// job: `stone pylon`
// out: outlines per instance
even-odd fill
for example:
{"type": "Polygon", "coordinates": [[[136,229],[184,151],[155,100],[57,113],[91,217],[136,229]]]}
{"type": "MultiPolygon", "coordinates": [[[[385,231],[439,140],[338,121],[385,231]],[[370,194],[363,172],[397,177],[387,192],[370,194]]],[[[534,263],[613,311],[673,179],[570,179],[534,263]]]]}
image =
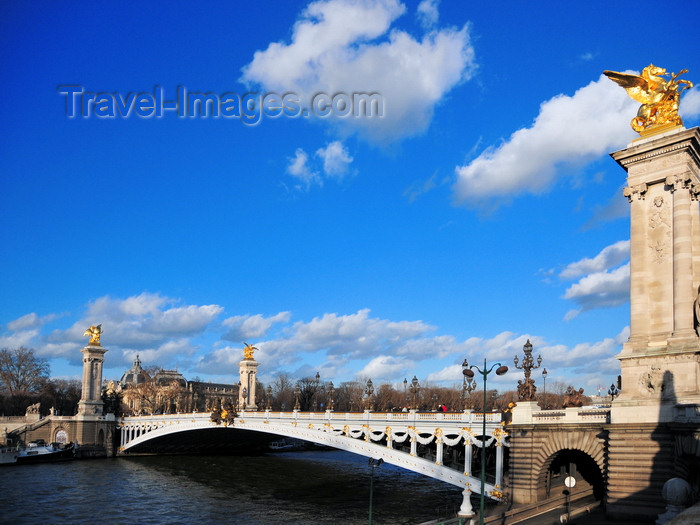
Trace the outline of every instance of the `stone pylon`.
{"type": "Polygon", "coordinates": [[[618,357],[621,368],[621,394],[612,404],[611,423],[608,427],[608,454],[606,508],[609,516],[627,519],[633,516],[643,521],[662,513],[665,506],[661,494],[664,483],[673,476],[694,476],[698,465],[697,450],[698,408],[700,404],[700,339],[698,335],[700,268],[700,135],[698,128],[687,130],[681,127],[668,132],[639,139],[611,156],[628,172],[625,193],[630,202],[630,335],[618,357]]]}
{"type": "Polygon", "coordinates": [[[81,350],[83,356],[82,395],[78,405],[78,415],[103,415],[103,402],[101,398],[102,372],[104,359],[104,355],[107,350],[98,343],[91,342],[81,350]]]}
{"type": "Polygon", "coordinates": [[[241,410],[257,410],[256,397],[256,378],[258,362],[252,358],[244,358],[239,364],[239,379],[240,383],[239,392],[239,406],[241,410]]]}
{"type": "Polygon", "coordinates": [[[625,149],[611,155],[627,172],[627,186],[624,192],[630,203],[630,337],[619,356],[622,376],[622,393],[613,404],[612,423],[639,422],[657,423],[674,420],[674,406],[700,403],[700,340],[698,332],[700,265],[700,133],[698,129],[679,129],[634,141],[625,149]]]}

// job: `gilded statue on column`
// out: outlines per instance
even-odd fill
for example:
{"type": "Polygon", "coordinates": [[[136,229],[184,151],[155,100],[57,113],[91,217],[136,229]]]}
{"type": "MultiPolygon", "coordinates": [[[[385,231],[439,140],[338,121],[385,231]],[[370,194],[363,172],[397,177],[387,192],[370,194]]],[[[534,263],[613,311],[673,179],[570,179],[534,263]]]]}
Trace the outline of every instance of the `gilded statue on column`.
{"type": "Polygon", "coordinates": [[[631,122],[631,126],[634,130],[642,135],[648,134],[683,125],[682,119],[678,114],[680,95],[682,91],[693,87],[693,83],[687,80],[678,80],[678,77],[688,72],[685,68],[677,74],[667,72],[665,68],[657,67],[652,64],[643,69],[641,75],[628,74],[605,70],[604,74],[619,85],[623,87],[631,98],[642,104],[636,116],[631,122]]]}
{"type": "Polygon", "coordinates": [[[100,345],[100,339],[102,331],[101,324],[95,326],[91,326],[84,332],[83,336],[89,336],[90,338],[88,344],[100,345]]]}
{"type": "Polygon", "coordinates": [[[254,359],[253,355],[254,351],[258,349],[252,345],[244,342],[244,359],[247,360],[252,360],[254,359]]]}

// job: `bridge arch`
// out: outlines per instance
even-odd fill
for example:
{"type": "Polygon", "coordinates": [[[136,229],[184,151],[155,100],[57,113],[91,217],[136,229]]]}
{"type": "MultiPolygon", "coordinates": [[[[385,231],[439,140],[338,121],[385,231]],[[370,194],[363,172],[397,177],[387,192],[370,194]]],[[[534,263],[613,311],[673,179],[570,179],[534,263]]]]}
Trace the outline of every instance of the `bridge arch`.
{"type": "Polygon", "coordinates": [[[597,498],[601,499],[604,495],[605,469],[605,440],[601,438],[601,429],[594,429],[584,432],[550,429],[543,432],[541,438],[543,442],[538,453],[533,456],[533,470],[536,474],[537,499],[541,500],[550,496],[553,481],[561,474],[575,474],[577,478],[586,482],[592,487],[597,498]]]}
{"type": "Polygon", "coordinates": [[[232,420],[225,420],[220,427],[218,421],[212,421],[209,414],[191,414],[124,417],[118,423],[120,435],[120,454],[137,453],[150,442],[177,436],[182,437],[191,431],[220,433],[225,429],[258,435],[285,436],[329,446],[375,459],[382,459],[391,464],[461,487],[463,491],[463,500],[459,515],[472,515],[470,495],[481,490],[480,480],[472,474],[472,451],[483,446],[495,448],[495,459],[491,480],[488,475],[484,487],[484,495],[497,501],[503,497],[502,481],[504,449],[509,445],[507,432],[503,428],[498,413],[475,414],[470,412],[460,413],[376,413],[370,412],[341,414],[330,411],[323,413],[281,413],[244,411],[232,420]],[[421,457],[418,446],[430,446],[431,457],[421,457]],[[464,462],[454,467],[456,456],[461,456],[464,462]],[[486,427],[486,440],[482,439],[482,426],[486,427]],[[453,448],[462,449],[461,453],[453,454],[453,448]]]}
{"type": "MultiPolygon", "coordinates": [[[[595,496],[600,497],[604,495],[607,473],[606,455],[608,435],[602,424],[593,422],[575,423],[546,422],[549,424],[512,425],[510,429],[511,441],[509,479],[508,485],[515,504],[532,504],[546,499],[549,493],[554,496],[554,487],[561,482],[563,491],[563,478],[557,479],[571,470],[575,471],[580,481],[585,481],[593,488],[595,496]]],[[[579,489],[586,486],[582,483],[579,489]]]]}

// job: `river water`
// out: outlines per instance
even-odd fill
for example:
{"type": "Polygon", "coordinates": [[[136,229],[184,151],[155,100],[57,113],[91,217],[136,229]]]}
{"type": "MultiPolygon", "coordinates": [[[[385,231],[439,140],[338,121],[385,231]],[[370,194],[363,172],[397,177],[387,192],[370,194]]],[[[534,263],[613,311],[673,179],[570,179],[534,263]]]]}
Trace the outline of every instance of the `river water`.
{"type": "MultiPolygon", "coordinates": [[[[81,460],[62,463],[0,467],[0,524],[114,523],[167,524],[363,524],[369,521],[370,468],[366,457],[334,450],[317,450],[245,456],[158,456],[81,460]]],[[[461,492],[459,488],[386,464],[375,469],[373,488],[373,524],[416,524],[454,512],[462,502],[461,492]]]]}

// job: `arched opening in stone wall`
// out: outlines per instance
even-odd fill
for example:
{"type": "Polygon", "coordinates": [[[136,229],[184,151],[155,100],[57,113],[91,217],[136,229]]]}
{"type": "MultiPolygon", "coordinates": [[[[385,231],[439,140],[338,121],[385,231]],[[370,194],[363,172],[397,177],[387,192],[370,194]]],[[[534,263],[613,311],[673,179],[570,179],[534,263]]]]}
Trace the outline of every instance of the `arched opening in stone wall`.
{"type": "Polygon", "coordinates": [[[559,450],[551,459],[546,475],[545,484],[545,493],[547,498],[562,494],[567,488],[564,483],[566,477],[573,476],[576,481],[575,487],[570,490],[572,494],[592,489],[594,497],[598,500],[602,500],[605,494],[605,487],[603,475],[597,463],[587,454],[579,450],[569,449],[559,450]]]}
{"type": "Polygon", "coordinates": [[[99,446],[103,446],[105,445],[104,436],[104,430],[102,429],[100,429],[98,433],[97,439],[97,443],[99,446]]]}
{"type": "Polygon", "coordinates": [[[55,431],[53,442],[64,444],[68,443],[68,437],[67,433],[64,429],[60,428],[55,431]]]}

